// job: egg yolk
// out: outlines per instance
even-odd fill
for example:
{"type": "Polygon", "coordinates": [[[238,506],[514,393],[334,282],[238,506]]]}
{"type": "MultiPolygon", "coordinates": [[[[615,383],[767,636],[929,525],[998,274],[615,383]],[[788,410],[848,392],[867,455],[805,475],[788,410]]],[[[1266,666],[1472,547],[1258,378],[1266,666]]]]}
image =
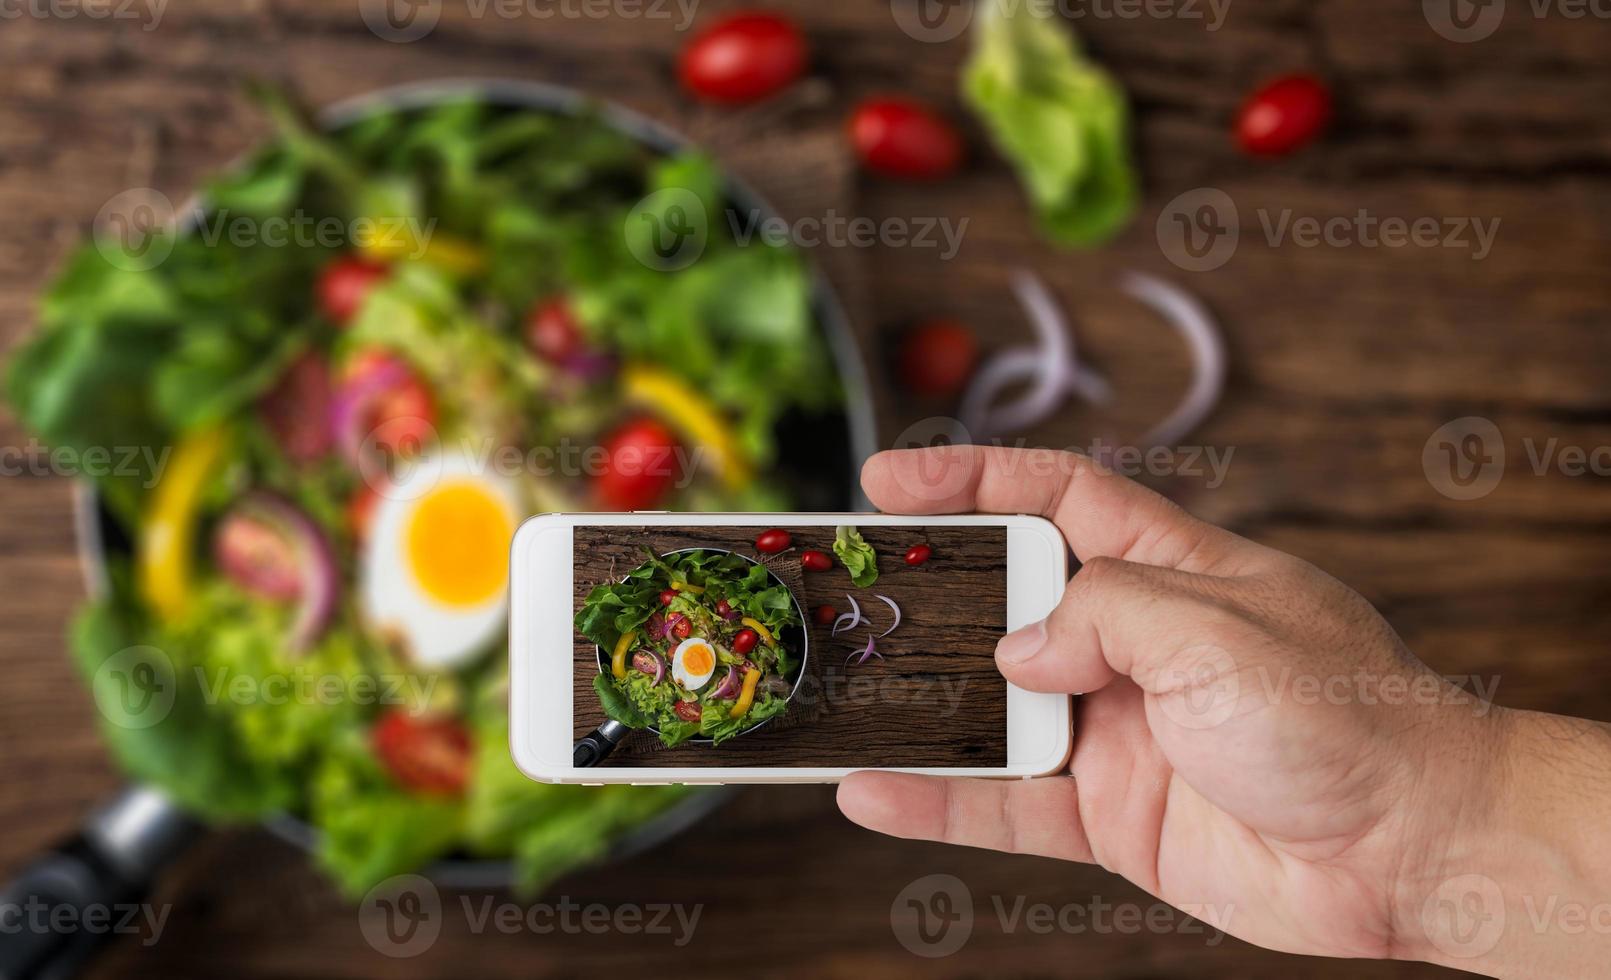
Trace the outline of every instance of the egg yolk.
{"type": "Polygon", "coordinates": [[[713,672],[715,665],[715,659],[714,652],[710,646],[703,644],[695,644],[689,646],[683,653],[683,663],[684,669],[691,677],[702,677],[713,672]]]}
{"type": "Polygon", "coordinates": [[[468,606],[481,604],[501,593],[507,579],[508,553],[515,523],[505,504],[484,488],[469,482],[446,485],[428,494],[414,509],[406,530],[407,561],[414,580],[432,598],[449,605],[468,606]]]}

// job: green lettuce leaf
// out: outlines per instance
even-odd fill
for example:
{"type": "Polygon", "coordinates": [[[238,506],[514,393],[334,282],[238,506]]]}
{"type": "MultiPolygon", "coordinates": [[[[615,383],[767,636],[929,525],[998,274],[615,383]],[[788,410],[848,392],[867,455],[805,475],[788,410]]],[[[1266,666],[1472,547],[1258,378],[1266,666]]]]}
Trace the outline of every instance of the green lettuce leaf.
{"type": "Polygon", "coordinates": [[[842,525],[837,528],[832,548],[850,574],[852,581],[857,587],[864,588],[873,585],[878,578],[877,557],[875,551],[854,526],[842,525]]]}
{"type": "Polygon", "coordinates": [[[1138,196],[1137,178],[1128,156],[1128,114],[1123,92],[1110,76],[1087,60],[1077,47],[1068,28],[1053,11],[1027,4],[982,4],[976,14],[974,50],[963,72],[963,96],[984,124],[1000,152],[1013,164],[1047,235],[1059,243],[1074,246],[1097,245],[1122,229],[1135,209],[1138,196]]]}

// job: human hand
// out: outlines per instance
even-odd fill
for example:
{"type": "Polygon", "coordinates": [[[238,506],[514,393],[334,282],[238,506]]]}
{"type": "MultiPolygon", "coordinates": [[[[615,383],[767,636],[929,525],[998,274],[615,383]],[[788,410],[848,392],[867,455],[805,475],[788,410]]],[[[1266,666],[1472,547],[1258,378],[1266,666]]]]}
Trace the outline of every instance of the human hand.
{"type": "MultiPolygon", "coordinates": [[[[1186,907],[1231,934],[1271,949],[1339,957],[1419,958],[1495,970],[1537,954],[1509,935],[1473,946],[1461,935],[1441,935],[1439,889],[1471,867],[1510,884],[1498,901],[1512,904],[1528,873],[1506,876],[1506,851],[1522,833],[1505,773],[1515,767],[1526,713],[1503,711],[1457,688],[1418,661],[1365,599],[1309,564],[1194,519],[1167,500],[1074,454],[961,446],[879,454],[863,470],[863,486],[874,504],[891,513],[1032,513],[1054,520],[1083,564],[1049,619],[1003,637],[996,655],[1005,678],[1030,691],[1080,693],[1070,777],[996,782],[873,772],[852,774],[839,788],[839,804],[850,820],[886,833],[1101,864],[1173,905],[1186,907]]],[[[1567,888],[1531,880],[1526,888],[1567,888]]]]}

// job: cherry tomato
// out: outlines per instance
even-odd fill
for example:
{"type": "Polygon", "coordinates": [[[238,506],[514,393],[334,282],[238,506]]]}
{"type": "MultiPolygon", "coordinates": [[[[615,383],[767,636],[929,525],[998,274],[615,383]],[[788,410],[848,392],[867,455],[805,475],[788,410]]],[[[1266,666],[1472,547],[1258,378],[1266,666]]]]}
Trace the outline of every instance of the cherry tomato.
{"type": "Polygon", "coordinates": [[[309,352],[296,359],[258,404],[260,416],[279,446],[293,462],[306,463],[320,459],[333,448],[335,436],[331,423],[333,396],[333,383],[328,365],[321,355],[309,352]]]}
{"type": "Polygon", "coordinates": [[[233,511],[221,521],[214,535],[214,558],[224,575],[249,593],[275,600],[294,600],[302,593],[302,580],[299,557],[292,541],[271,524],[250,513],[233,511]]]}
{"type": "Polygon", "coordinates": [[[903,98],[875,98],[864,101],[854,110],[849,123],[852,143],[859,158],[868,169],[890,177],[919,180],[937,179],[955,172],[961,160],[963,147],[961,136],[950,121],[925,105],[903,98]]]}
{"type": "Polygon", "coordinates": [[[698,702],[679,700],[674,703],[673,710],[679,719],[689,722],[701,722],[702,712],[698,702]]]}
{"type": "Polygon", "coordinates": [[[940,319],[924,323],[909,331],[905,336],[898,354],[898,369],[903,384],[915,394],[931,397],[948,397],[960,392],[973,372],[978,358],[978,349],[973,333],[961,323],[952,320],[940,319]]]}
{"type": "Polygon", "coordinates": [[[316,298],[319,311],[336,325],[345,326],[358,314],[372,289],[390,275],[388,266],[353,257],[342,257],[331,262],[321,271],[316,284],[316,298]]]}
{"type": "Polygon", "coordinates": [[[674,483],[677,476],[676,458],[677,441],[670,429],[655,419],[644,417],[627,421],[604,438],[602,445],[606,455],[603,470],[593,478],[593,486],[598,499],[607,509],[625,511],[645,509],[658,502],[674,483]]]}
{"type": "Polygon", "coordinates": [[[1236,120],[1236,138],[1244,152],[1258,156],[1279,156],[1300,148],[1315,139],[1330,122],[1332,115],[1332,96],[1323,83],[1315,77],[1301,74],[1279,77],[1256,89],[1243,105],[1236,120]]]}
{"type": "Polygon", "coordinates": [[[814,611],[814,616],[815,620],[819,625],[828,626],[832,624],[837,617],[837,612],[835,608],[829,605],[824,604],[817,607],[814,611]]]}
{"type": "Polygon", "coordinates": [[[791,542],[791,536],[788,531],[773,528],[764,532],[755,540],[755,546],[758,551],[764,554],[774,554],[782,551],[789,547],[791,542]]]}
{"type": "Polygon", "coordinates": [[[732,642],[731,651],[737,655],[744,655],[754,649],[759,640],[759,635],[755,630],[746,628],[737,633],[732,642]]]}
{"type": "Polygon", "coordinates": [[[792,21],[778,14],[759,12],[742,12],[722,19],[694,38],[679,57],[679,73],[683,86],[698,98],[715,103],[740,104],[760,100],[777,92],[796,80],[804,71],[807,56],[806,43],[802,33],[792,21]]]}
{"type": "Polygon", "coordinates": [[[556,297],[539,304],[528,317],[526,335],[527,342],[533,352],[550,363],[562,363],[580,351],[583,335],[567,300],[563,297],[556,297]]]}
{"type": "Polygon", "coordinates": [[[804,569],[819,572],[829,570],[832,566],[832,560],[827,554],[819,550],[806,550],[801,555],[801,564],[804,569]]]}
{"type": "Polygon", "coordinates": [[[365,375],[382,370],[395,373],[398,377],[387,389],[369,398],[367,409],[361,418],[354,419],[360,430],[343,436],[354,441],[354,450],[370,442],[390,458],[417,456],[433,437],[436,414],[434,399],[422,379],[405,363],[387,351],[371,348],[356,353],[343,372],[343,387],[354,390],[366,387],[365,375]]]}
{"type": "Polygon", "coordinates": [[[354,539],[361,542],[367,540],[375,509],[380,499],[379,493],[366,483],[357,490],[347,503],[346,516],[348,527],[354,539]]]}
{"type": "Polygon", "coordinates": [[[718,600],[715,610],[717,614],[724,619],[731,619],[734,615],[734,611],[729,603],[726,599],[718,600]]]}
{"type": "Polygon", "coordinates": [[[678,614],[673,624],[671,631],[674,637],[679,639],[685,639],[689,637],[691,633],[691,622],[684,616],[678,614]]]}
{"type": "Polygon", "coordinates": [[[385,767],[400,784],[417,792],[436,795],[461,795],[467,783],[471,760],[471,739],[467,728],[457,719],[449,717],[417,717],[402,708],[392,708],[382,715],[372,731],[372,745],[376,755],[385,767]]]}
{"type": "Polygon", "coordinates": [[[677,590],[668,588],[659,593],[659,600],[662,605],[669,606],[678,594],[677,590]]]}
{"type": "Polygon", "coordinates": [[[932,555],[931,546],[924,544],[913,545],[906,553],[904,559],[907,566],[920,566],[929,560],[932,555]]]}

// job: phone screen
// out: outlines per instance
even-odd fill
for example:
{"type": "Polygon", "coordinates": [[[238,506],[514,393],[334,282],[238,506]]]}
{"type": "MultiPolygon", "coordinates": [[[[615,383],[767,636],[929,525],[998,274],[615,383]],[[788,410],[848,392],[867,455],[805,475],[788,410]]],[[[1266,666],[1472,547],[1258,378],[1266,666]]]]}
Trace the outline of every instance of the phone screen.
{"type": "Polygon", "coordinates": [[[1007,535],[1004,527],[972,526],[780,526],[789,543],[774,554],[757,550],[759,527],[581,526],[574,527],[574,738],[579,741],[612,719],[629,728],[600,766],[671,768],[772,767],[1001,767],[1007,765],[1007,685],[994,665],[994,649],[1007,623],[1007,535]],[[909,565],[906,555],[918,545],[927,549],[926,559],[909,565]]]}

